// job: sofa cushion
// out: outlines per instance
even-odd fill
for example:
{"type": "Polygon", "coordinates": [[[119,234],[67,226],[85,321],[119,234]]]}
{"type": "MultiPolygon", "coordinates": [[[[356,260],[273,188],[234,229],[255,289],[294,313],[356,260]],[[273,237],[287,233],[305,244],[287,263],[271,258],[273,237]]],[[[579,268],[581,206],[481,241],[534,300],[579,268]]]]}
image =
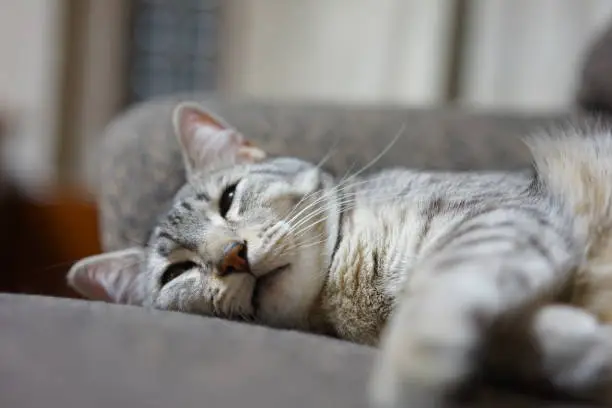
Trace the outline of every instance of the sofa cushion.
{"type": "MultiPolygon", "coordinates": [[[[207,408],[334,407],[358,408],[366,406],[366,387],[372,362],[376,353],[374,349],[323,337],[171,312],[150,311],[140,308],[74,300],[31,296],[0,294],[0,408],[40,407],[53,408],[77,407],[100,408],[188,407],[207,408]]],[[[572,405],[542,401],[507,392],[482,389],[480,402],[469,406],[495,408],[568,408],[572,405]]]]}
{"type": "Polygon", "coordinates": [[[0,407],[5,408],[44,407],[134,408],[145,407],[221,407],[225,408],[314,407],[365,407],[364,387],[375,350],[322,337],[176,313],[149,311],[139,308],[63,299],[1,294],[0,302],[0,407]]]}

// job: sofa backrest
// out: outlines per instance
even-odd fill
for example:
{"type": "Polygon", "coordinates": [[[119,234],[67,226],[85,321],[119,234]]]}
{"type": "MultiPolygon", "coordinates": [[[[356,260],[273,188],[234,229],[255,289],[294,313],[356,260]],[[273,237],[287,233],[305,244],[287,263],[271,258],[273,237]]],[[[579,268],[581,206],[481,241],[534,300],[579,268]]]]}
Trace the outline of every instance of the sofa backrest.
{"type": "Polygon", "coordinates": [[[257,144],[273,155],[291,155],[317,162],[336,144],[337,148],[325,167],[342,176],[349,168],[358,169],[378,155],[391,141],[400,129],[404,128],[402,136],[393,147],[372,169],[400,165],[419,168],[440,169],[512,169],[524,167],[530,163],[526,148],[517,136],[533,131],[537,128],[567,120],[567,115],[562,114],[545,117],[529,117],[522,114],[475,113],[454,109],[411,109],[403,107],[352,107],[336,105],[294,104],[223,100],[200,94],[185,94],[147,102],[134,107],[116,119],[105,132],[99,157],[101,162],[99,200],[103,247],[107,251],[145,243],[157,217],[166,209],[173,195],[185,181],[178,145],[172,132],[170,120],[172,109],[180,100],[195,100],[224,118],[257,144]]]}

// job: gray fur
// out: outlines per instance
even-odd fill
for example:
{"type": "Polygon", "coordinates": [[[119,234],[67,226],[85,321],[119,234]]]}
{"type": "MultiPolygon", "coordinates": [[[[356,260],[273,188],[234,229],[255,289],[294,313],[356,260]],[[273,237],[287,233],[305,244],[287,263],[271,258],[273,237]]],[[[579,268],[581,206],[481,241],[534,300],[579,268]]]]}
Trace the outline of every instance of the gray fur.
{"type": "MultiPolygon", "coordinates": [[[[334,179],[315,165],[293,158],[264,159],[263,154],[222,124],[219,129],[183,123],[182,110],[198,110],[193,104],[178,106],[174,120],[190,180],[177,194],[171,209],[161,218],[146,248],[138,276],[145,306],[256,322],[272,326],[318,332],[365,344],[381,345],[382,353],[373,378],[372,402],[381,407],[436,407],[479,370],[489,370],[537,386],[543,381],[578,397],[611,404],[612,339],[606,313],[612,312],[612,302],[606,303],[607,295],[590,287],[591,277],[612,283],[612,271],[607,260],[607,224],[612,225],[612,136],[606,132],[587,138],[571,133],[554,140],[546,135],[531,141],[536,171],[517,172],[449,173],[393,169],[365,177],[334,179]],[[223,244],[234,239],[247,240],[252,272],[220,276],[215,266],[223,244]],[[196,266],[162,286],[161,278],[168,265],[189,260],[196,266]],[[237,183],[234,199],[226,217],[220,216],[219,201],[226,187],[237,183]],[[499,345],[510,338],[517,339],[513,345],[524,345],[507,358],[499,345]],[[568,297],[580,276],[586,295],[568,297]]],[[[80,263],[70,274],[73,285],[109,259],[80,263]]]]}

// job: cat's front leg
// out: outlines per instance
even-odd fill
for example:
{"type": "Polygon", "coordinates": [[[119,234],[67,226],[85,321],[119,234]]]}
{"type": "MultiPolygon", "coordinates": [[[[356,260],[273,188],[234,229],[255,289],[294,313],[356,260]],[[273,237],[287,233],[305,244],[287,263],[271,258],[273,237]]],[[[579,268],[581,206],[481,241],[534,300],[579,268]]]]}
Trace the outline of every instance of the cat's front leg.
{"type": "Polygon", "coordinates": [[[384,336],[380,358],[374,374],[372,396],[377,407],[402,407],[437,408],[473,374],[476,357],[482,344],[484,325],[502,310],[493,282],[479,279],[478,273],[457,273],[452,276],[445,277],[433,287],[425,289],[410,299],[405,300],[393,318],[384,336]]]}
{"type": "Polygon", "coordinates": [[[525,303],[562,279],[572,262],[567,242],[555,229],[535,212],[522,212],[512,209],[498,209],[481,214],[465,222],[449,233],[445,243],[418,268],[415,280],[408,283],[404,296],[383,337],[381,355],[374,373],[371,396],[374,405],[380,407],[400,407],[437,408],[443,406],[446,399],[474,373],[487,328],[505,312],[525,303]]]}

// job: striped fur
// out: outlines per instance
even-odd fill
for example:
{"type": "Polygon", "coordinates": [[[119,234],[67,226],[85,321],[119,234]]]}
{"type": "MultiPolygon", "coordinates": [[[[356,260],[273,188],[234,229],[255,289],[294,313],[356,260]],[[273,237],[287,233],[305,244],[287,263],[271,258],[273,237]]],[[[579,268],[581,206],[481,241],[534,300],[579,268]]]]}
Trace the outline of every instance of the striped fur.
{"type": "Polygon", "coordinates": [[[567,135],[555,138],[545,135],[528,140],[534,157],[534,161],[541,179],[552,195],[566,206],[574,221],[574,235],[579,238],[583,246],[584,259],[581,264],[575,285],[573,303],[587,309],[605,323],[612,323],[612,138],[605,131],[588,138],[578,135],[567,135]]]}
{"type": "MultiPolygon", "coordinates": [[[[231,318],[246,319],[267,325],[323,333],[355,342],[381,346],[381,357],[375,369],[371,392],[373,404],[382,407],[437,407],[477,373],[486,373],[536,388],[544,384],[580,398],[612,404],[612,335],[607,325],[612,317],[612,223],[612,135],[604,132],[587,137],[572,132],[556,136],[542,135],[527,141],[533,153],[535,172],[448,173],[393,169],[365,177],[352,176],[335,180],[317,166],[292,158],[263,159],[263,154],[250,155],[254,148],[223,125],[216,134],[210,127],[215,118],[186,126],[180,113],[184,106],[176,109],[175,124],[187,166],[189,182],[177,195],[173,207],[160,220],[147,247],[140,280],[146,282],[144,306],[231,318]],[[214,269],[223,245],[231,239],[247,240],[252,273],[219,276],[214,269]],[[190,269],[165,284],[161,278],[170,265],[192,261],[190,269]],[[226,216],[220,214],[219,203],[225,189],[236,184],[234,199],[226,216]],[[216,154],[208,158],[206,144],[214,133],[216,154]],[[206,126],[206,132],[198,132],[198,126],[206,126]],[[226,165],[218,157],[228,158],[226,165]]],[[[81,263],[71,276],[102,269],[98,260],[81,263]]],[[[203,110],[188,117],[207,116],[203,110]]]]}
{"type": "Polygon", "coordinates": [[[378,365],[372,388],[373,399],[380,406],[406,406],[435,407],[479,370],[534,386],[546,385],[580,398],[612,404],[612,330],[609,325],[612,265],[609,251],[612,190],[612,135],[603,133],[588,137],[579,134],[541,135],[528,141],[533,154],[536,173],[521,193],[511,192],[511,197],[488,206],[472,205],[464,211],[459,222],[447,229],[426,257],[414,269],[415,275],[407,285],[409,289],[387,330],[383,345],[383,356],[378,365]],[[475,365],[477,361],[484,361],[482,368],[475,365]]]}

